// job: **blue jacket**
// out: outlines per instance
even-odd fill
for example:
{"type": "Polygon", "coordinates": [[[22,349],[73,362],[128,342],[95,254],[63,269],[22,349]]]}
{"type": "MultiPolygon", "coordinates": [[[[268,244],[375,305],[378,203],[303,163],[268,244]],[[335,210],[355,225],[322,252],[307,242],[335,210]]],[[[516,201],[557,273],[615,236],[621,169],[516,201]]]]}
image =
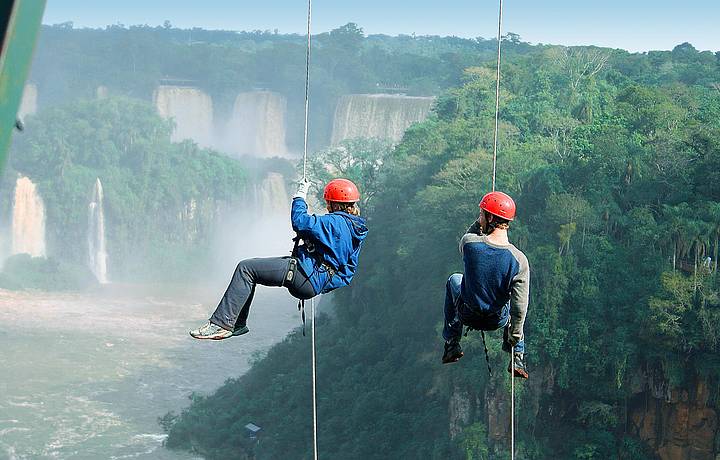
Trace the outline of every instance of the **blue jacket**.
{"type": "Polygon", "coordinates": [[[355,273],[362,244],[368,232],[364,219],[342,212],[335,212],[320,216],[308,214],[306,201],[301,198],[295,198],[292,203],[291,214],[292,229],[304,240],[305,244],[298,247],[297,257],[301,270],[310,280],[316,293],[327,293],[337,288],[349,285],[355,273]],[[323,262],[336,270],[335,276],[330,277],[326,268],[322,266],[323,262]],[[314,249],[310,252],[308,245],[314,249]]]}

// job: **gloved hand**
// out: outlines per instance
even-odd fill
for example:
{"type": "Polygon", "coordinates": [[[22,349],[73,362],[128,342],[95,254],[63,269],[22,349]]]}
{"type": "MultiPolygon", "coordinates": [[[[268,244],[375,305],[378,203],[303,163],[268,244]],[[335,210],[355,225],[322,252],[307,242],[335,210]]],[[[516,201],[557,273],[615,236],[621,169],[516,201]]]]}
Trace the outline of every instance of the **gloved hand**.
{"type": "Polygon", "coordinates": [[[300,184],[298,190],[294,196],[293,195],[293,199],[296,198],[301,198],[304,200],[306,199],[309,188],[311,184],[312,183],[306,179],[308,178],[303,178],[300,182],[300,184]]]}
{"type": "Polygon", "coordinates": [[[522,330],[515,330],[512,324],[509,324],[504,328],[502,349],[506,352],[510,352],[519,342],[522,338],[522,330]]]}

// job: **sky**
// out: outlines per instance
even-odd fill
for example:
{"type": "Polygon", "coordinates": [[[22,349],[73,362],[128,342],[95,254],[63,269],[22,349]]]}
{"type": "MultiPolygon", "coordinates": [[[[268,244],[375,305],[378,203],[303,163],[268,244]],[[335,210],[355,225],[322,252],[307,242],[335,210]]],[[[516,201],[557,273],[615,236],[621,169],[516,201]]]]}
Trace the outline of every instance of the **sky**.
{"type": "MultiPolygon", "coordinates": [[[[503,31],[516,33],[527,42],[569,45],[594,45],[625,49],[631,51],[668,50],[683,42],[691,42],[697,49],[720,51],[720,0],[504,0],[503,31]]],[[[159,25],[168,19],[175,27],[233,30],[278,30],[282,33],[305,33],[307,1],[300,0],[47,0],[44,24],[54,24],[71,21],[78,27],[102,27],[112,24],[134,25],[138,24],[159,25]]],[[[313,0],[313,33],[325,32],[349,22],[357,23],[368,34],[409,34],[491,38],[496,35],[498,0],[313,0]]]]}

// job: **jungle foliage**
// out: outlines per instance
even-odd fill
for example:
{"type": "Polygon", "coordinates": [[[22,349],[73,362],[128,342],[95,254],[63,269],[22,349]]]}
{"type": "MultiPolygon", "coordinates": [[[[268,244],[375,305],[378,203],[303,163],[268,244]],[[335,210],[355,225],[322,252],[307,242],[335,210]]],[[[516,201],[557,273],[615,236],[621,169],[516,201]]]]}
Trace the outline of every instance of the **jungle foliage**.
{"type": "MultiPolygon", "coordinates": [[[[638,436],[629,415],[633,403],[644,398],[650,373],[672,386],[689,385],[699,377],[710,383],[718,397],[720,308],[717,262],[720,231],[720,56],[682,44],[670,52],[635,54],[596,48],[539,47],[506,61],[502,87],[498,187],[516,197],[519,213],[509,232],[512,241],[529,256],[532,275],[530,312],[526,327],[531,380],[519,385],[519,458],[648,459],[654,455],[638,436]]],[[[494,99],[493,63],[466,68],[462,84],[439,97],[432,118],[409,129],[401,143],[383,157],[377,175],[356,170],[353,177],[372,198],[368,216],[370,231],[353,286],[333,293],[318,324],[319,438],[321,455],[328,458],[503,458],[505,424],[489,415],[485,395],[506,398],[506,357],[500,351],[500,333],[490,334],[489,348],[496,376],[488,379],[481,342],[473,335],[462,341],[467,355],[457,365],[441,366],[442,342],[439,333],[447,275],[463,270],[456,241],[477,216],[479,199],[490,187],[494,99]],[[451,411],[451,401],[469,408],[465,420],[451,411]]],[[[168,447],[198,451],[208,458],[224,458],[241,444],[257,458],[311,458],[312,426],[309,340],[295,332],[257,361],[246,375],[230,380],[213,395],[195,396],[182,415],[167,414],[168,447]],[[250,421],[264,428],[257,444],[248,442],[244,425],[250,421]]]]}

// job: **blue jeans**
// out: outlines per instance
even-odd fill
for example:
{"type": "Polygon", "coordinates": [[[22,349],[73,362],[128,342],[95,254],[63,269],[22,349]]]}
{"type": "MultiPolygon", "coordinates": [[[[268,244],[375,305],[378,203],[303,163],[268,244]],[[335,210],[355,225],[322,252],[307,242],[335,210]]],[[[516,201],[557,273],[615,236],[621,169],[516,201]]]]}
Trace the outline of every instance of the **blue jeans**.
{"type": "MultiPolygon", "coordinates": [[[[496,314],[491,314],[485,315],[469,307],[462,298],[461,293],[461,286],[463,275],[457,273],[450,276],[446,284],[446,293],[444,309],[444,319],[443,338],[447,341],[461,338],[463,326],[468,325],[475,329],[479,329],[485,331],[490,331],[498,329],[502,327],[509,327],[510,315],[510,311],[509,304],[502,308],[499,316],[496,314]]],[[[515,352],[525,353],[525,344],[523,339],[515,347],[515,352]]]]}
{"type": "Polygon", "coordinates": [[[267,286],[286,287],[291,295],[299,299],[310,299],[316,295],[310,281],[298,266],[291,281],[285,281],[291,259],[288,255],[283,257],[261,258],[246,259],[240,262],[224,295],[209,321],[214,324],[230,331],[245,326],[257,284],[267,286]]]}

